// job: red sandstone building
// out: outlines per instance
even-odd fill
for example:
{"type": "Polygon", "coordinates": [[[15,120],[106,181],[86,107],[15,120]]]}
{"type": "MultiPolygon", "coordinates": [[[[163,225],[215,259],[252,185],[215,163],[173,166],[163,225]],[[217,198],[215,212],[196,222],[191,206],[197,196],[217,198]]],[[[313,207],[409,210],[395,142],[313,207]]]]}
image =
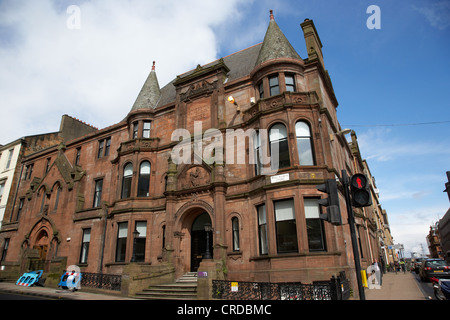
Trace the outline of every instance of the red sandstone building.
{"type": "MultiPolygon", "coordinates": [[[[307,19],[301,24],[309,57],[302,59],[291,45],[272,17],[265,38],[261,43],[180,75],[170,83],[160,89],[154,67],[126,118],[117,124],[29,155],[23,161],[23,170],[11,210],[6,212],[0,239],[0,245],[8,241],[2,263],[6,270],[23,272],[31,261],[41,261],[47,273],[76,264],[83,272],[117,274],[127,274],[131,265],[137,266],[140,279],[150,276],[157,281],[159,275],[175,279],[190,271],[201,271],[208,251],[215,265],[216,276],[235,281],[287,282],[294,281],[306,283],[327,279],[345,270],[355,289],[354,263],[344,197],[340,194],[343,225],[335,226],[319,219],[318,199],[325,196],[315,188],[325,180],[339,177],[343,169],[351,175],[362,168],[355,168],[352,151],[344,137],[338,133],[341,129],[336,114],[337,102],[329,76],[324,66],[321,42],[312,21],[307,19]],[[201,124],[201,133],[214,128],[225,138],[227,129],[260,132],[267,129],[270,151],[279,148],[279,171],[273,175],[261,175],[262,163],[252,157],[261,145],[247,141],[244,148],[225,148],[223,161],[207,161],[195,154],[183,163],[175,162],[173,151],[180,144],[178,136],[173,139],[172,133],[177,129],[186,129],[189,134],[189,148],[194,151],[196,122],[201,124]],[[243,152],[245,164],[228,158],[234,152],[243,152]],[[205,231],[205,224],[211,224],[211,231],[205,231]],[[211,247],[206,248],[207,236],[211,247]]],[[[379,253],[368,254],[376,249],[368,232],[359,232],[358,236],[364,267],[371,263],[370,257],[378,257],[379,253]]],[[[212,140],[205,134],[201,144],[203,156],[212,140]]],[[[357,220],[360,226],[365,226],[364,213],[357,220]]]]}

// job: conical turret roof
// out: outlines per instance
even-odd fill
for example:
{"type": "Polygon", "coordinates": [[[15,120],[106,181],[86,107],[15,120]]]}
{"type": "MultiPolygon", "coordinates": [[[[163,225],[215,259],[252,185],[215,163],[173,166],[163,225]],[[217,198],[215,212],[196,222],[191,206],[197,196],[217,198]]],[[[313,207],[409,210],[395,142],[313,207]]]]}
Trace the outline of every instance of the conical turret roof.
{"type": "Polygon", "coordinates": [[[275,21],[272,10],[270,10],[270,21],[264,40],[262,47],[257,60],[256,65],[258,65],[269,60],[281,58],[288,58],[301,59],[300,55],[297,53],[281,30],[278,25],[275,21]]]}
{"type": "Polygon", "coordinates": [[[156,74],[155,67],[155,62],[153,62],[152,69],[143,86],[133,106],[131,112],[140,109],[154,109],[157,105],[161,96],[161,92],[156,74]]]}

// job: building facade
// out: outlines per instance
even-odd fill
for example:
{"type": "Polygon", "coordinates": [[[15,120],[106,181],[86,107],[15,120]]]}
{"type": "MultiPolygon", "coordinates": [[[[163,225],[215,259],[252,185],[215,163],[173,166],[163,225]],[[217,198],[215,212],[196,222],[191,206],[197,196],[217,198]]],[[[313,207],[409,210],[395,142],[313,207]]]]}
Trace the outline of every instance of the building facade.
{"type": "Polygon", "coordinates": [[[388,249],[393,247],[393,240],[390,229],[387,213],[382,207],[379,197],[379,191],[376,186],[375,178],[371,173],[368,163],[361,155],[359,147],[356,133],[352,130],[350,144],[352,151],[354,164],[357,172],[364,173],[369,180],[372,201],[372,205],[367,207],[359,208],[354,209],[358,241],[360,246],[366,246],[366,250],[360,248],[360,252],[369,254],[366,257],[362,256],[362,265],[365,269],[376,260],[381,267],[385,269],[388,264],[393,263],[397,260],[393,249],[388,249]],[[367,237],[361,237],[361,234],[365,234],[367,237]]]}
{"type": "Polygon", "coordinates": [[[442,219],[439,220],[438,227],[438,232],[440,237],[442,250],[444,258],[449,264],[450,262],[450,210],[448,210],[442,219]]]}
{"type": "Polygon", "coordinates": [[[0,147],[0,228],[3,220],[4,213],[8,202],[9,196],[11,189],[15,170],[22,144],[20,139],[7,144],[7,145],[0,147]]]}
{"type": "MultiPolygon", "coordinates": [[[[337,101],[322,55],[322,45],[312,20],[307,19],[301,24],[309,57],[302,59],[286,38],[272,16],[263,42],[180,75],[160,89],[154,65],[128,115],[121,122],[78,138],[68,139],[56,146],[30,154],[23,161],[24,168],[16,194],[17,200],[4,218],[10,222],[2,227],[1,242],[8,238],[9,246],[5,259],[6,266],[25,269],[30,260],[40,260],[49,273],[58,264],[79,266],[83,272],[125,274],[131,264],[138,265],[141,278],[164,270],[175,279],[190,271],[199,271],[206,260],[215,262],[218,277],[239,281],[283,282],[298,281],[306,283],[326,279],[345,271],[356,289],[354,263],[344,197],[340,188],[340,203],[343,225],[335,226],[320,219],[318,200],[326,196],[315,188],[326,180],[339,178],[343,169],[350,175],[361,169],[355,165],[351,148],[343,135],[336,115],[337,101]]],[[[365,265],[371,264],[370,257],[380,257],[379,245],[373,245],[370,234],[362,231],[359,235],[365,265]]]]}
{"type": "Polygon", "coordinates": [[[442,248],[441,243],[441,239],[439,231],[439,222],[437,222],[430,226],[429,234],[426,237],[426,239],[431,258],[437,258],[446,259],[445,253],[442,248]]]}
{"type": "MultiPolygon", "coordinates": [[[[24,165],[23,161],[29,156],[37,152],[55,147],[67,140],[71,140],[80,135],[91,133],[97,129],[67,115],[62,115],[59,131],[22,137],[0,148],[0,166],[3,170],[0,174],[0,192],[1,202],[0,211],[1,221],[4,227],[0,229],[0,234],[6,231],[8,235],[13,231],[17,230],[19,217],[25,203],[26,202],[18,198],[19,190],[22,180],[33,175],[33,164],[24,165]],[[16,216],[11,215],[16,207],[17,211],[16,216]],[[6,216],[4,212],[9,212],[6,216]]],[[[2,265],[5,265],[6,256],[8,251],[11,238],[0,236],[2,240],[1,248],[2,248],[0,259],[2,265]]],[[[47,160],[47,166],[50,166],[50,157],[47,160]]]]}

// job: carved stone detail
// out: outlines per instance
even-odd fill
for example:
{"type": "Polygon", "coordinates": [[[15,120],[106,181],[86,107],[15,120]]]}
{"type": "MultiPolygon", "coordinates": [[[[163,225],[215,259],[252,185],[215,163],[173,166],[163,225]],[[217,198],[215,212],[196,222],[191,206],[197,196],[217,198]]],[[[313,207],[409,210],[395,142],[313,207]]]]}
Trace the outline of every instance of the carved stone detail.
{"type": "Polygon", "coordinates": [[[210,183],[210,173],[206,169],[201,166],[193,166],[187,170],[178,177],[178,190],[185,189],[195,188],[201,186],[206,185],[210,183]]]}

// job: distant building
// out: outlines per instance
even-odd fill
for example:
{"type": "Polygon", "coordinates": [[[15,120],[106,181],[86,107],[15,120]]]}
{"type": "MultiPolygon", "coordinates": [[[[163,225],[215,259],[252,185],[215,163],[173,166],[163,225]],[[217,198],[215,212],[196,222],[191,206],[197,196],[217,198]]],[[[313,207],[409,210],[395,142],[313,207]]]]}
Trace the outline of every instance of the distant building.
{"type": "MultiPolygon", "coordinates": [[[[312,283],[317,280],[326,280],[344,270],[356,289],[353,253],[344,197],[340,183],[340,204],[343,226],[334,226],[320,219],[318,200],[326,196],[315,188],[326,180],[339,178],[343,169],[350,174],[365,171],[365,166],[355,165],[353,153],[341,131],[336,112],[338,104],[322,55],[322,44],[312,20],[307,19],[301,24],[309,56],[303,60],[289,42],[272,16],[263,42],[180,75],[160,89],[154,65],[136,100],[125,119],[114,125],[27,155],[23,160],[23,170],[11,210],[6,210],[0,241],[9,245],[3,264],[9,270],[24,271],[31,265],[40,266],[49,274],[69,265],[78,265],[84,273],[127,274],[126,294],[132,294],[149,284],[178,278],[189,272],[197,272],[209,266],[210,276],[239,281],[312,283]],[[265,174],[278,157],[278,172],[269,175],[265,174]]],[[[364,268],[381,255],[378,229],[385,229],[379,210],[368,209],[358,213],[360,250],[364,268]]]]}
{"type": "Polygon", "coordinates": [[[438,227],[441,242],[441,246],[444,258],[445,259],[450,263],[450,208],[446,213],[443,218],[439,220],[438,227]]]}
{"type": "Polygon", "coordinates": [[[439,222],[438,222],[433,225],[430,226],[429,234],[427,235],[426,239],[431,258],[444,258],[444,252],[442,251],[440,238],[438,228],[439,222]]]}
{"type": "Polygon", "coordinates": [[[386,211],[382,207],[379,197],[379,192],[376,186],[375,179],[372,175],[369,167],[367,161],[362,158],[359,147],[356,133],[352,130],[350,146],[352,151],[354,162],[357,172],[363,173],[369,178],[372,201],[372,205],[368,207],[354,209],[358,241],[360,247],[366,246],[366,250],[360,249],[362,256],[362,265],[365,269],[376,260],[383,267],[397,260],[393,249],[388,249],[393,246],[393,241],[386,211]],[[365,251],[368,255],[364,256],[365,251]],[[365,234],[365,237],[361,236],[365,234]]]}
{"type": "MultiPolygon", "coordinates": [[[[440,237],[443,254],[446,260],[450,263],[450,208],[446,213],[443,218],[439,220],[438,225],[438,229],[440,237]]],[[[444,192],[446,192],[448,196],[448,197],[450,201],[450,171],[446,172],[448,182],[445,183],[445,188],[444,192]]]]}
{"type": "Polygon", "coordinates": [[[12,185],[17,162],[18,160],[22,145],[22,139],[17,140],[0,147],[0,228],[3,218],[4,214],[9,197],[12,185]]]}

